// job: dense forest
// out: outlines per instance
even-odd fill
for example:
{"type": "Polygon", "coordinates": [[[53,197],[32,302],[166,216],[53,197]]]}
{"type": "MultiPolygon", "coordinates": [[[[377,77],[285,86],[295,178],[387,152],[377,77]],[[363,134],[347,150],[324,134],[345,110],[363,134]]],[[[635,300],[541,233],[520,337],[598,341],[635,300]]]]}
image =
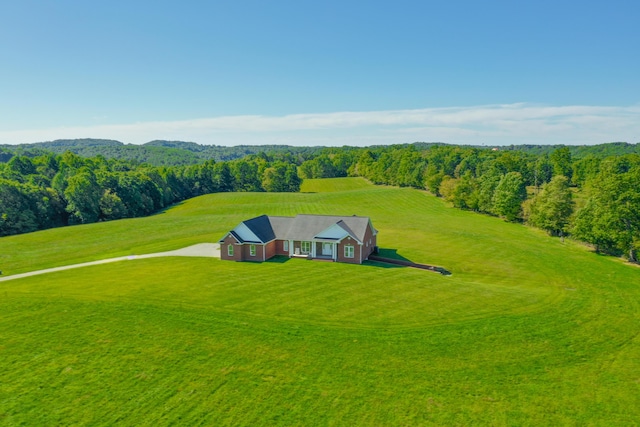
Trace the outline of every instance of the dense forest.
{"type": "Polygon", "coordinates": [[[108,159],[114,159],[127,160],[139,163],[147,163],[154,166],[167,166],[190,165],[211,160],[224,161],[239,159],[249,155],[265,153],[270,156],[285,153],[296,156],[303,160],[316,154],[323,147],[295,147],[283,145],[270,145],[254,146],[244,145],[231,147],[211,145],[202,145],[192,142],[155,140],[142,145],[126,144],[115,140],[93,139],[74,139],[72,140],[57,140],[48,142],[14,145],[0,145],[0,161],[7,161],[11,156],[16,155],[36,156],[50,152],[58,154],[62,154],[67,151],[86,157],[102,156],[108,159]]]}
{"type": "MultiPolygon", "coordinates": [[[[141,163],[147,163],[154,166],[167,166],[190,165],[210,160],[221,161],[235,160],[249,155],[265,153],[270,156],[286,154],[292,156],[299,163],[317,156],[327,151],[327,147],[304,147],[281,145],[262,145],[258,146],[244,145],[230,147],[226,146],[203,145],[192,142],[156,140],[141,145],[127,144],[114,140],[96,139],[71,139],[28,144],[10,145],[0,145],[0,162],[6,162],[14,155],[24,155],[32,157],[48,153],[62,154],[67,151],[86,157],[102,156],[108,159],[118,159],[141,163]]],[[[578,159],[593,154],[598,157],[640,153],[640,144],[631,144],[620,142],[590,146],[567,146],[573,158],[578,159]]],[[[522,151],[534,155],[550,154],[557,149],[565,146],[555,145],[512,145],[505,147],[500,147],[500,151],[522,151]]],[[[410,145],[421,151],[437,146],[446,146],[446,144],[418,142],[410,145]]],[[[350,151],[354,147],[340,147],[340,151],[350,151]]],[[[465,148],[485,149],[488,147],[466,146],[465,148]]],[[[374,150],[381,147],[369,147],[374,150]]]]}
{"type": "Polygon", "coordinates": [[[265,191],[294,192],[299,191],[301,181],[297,173],[297,166],[284,156],[278,158],[261,155],[253,155],[227,162],[216,162],[212,160],[199,164],[184,166],[158,167],[125,160],[110,159],[100,156],[85,158],[70,152],[59,154],[48,153],[32,157],[14,154],[7,162],[0,163],[0,236],[22,233],[59,226],[149,215],[173,203],[207,193],[234,191],[265,191]]]}
{"type": "MultiPolygon", "coordinates": [[[[69,151],[59,154],[45,151],[44,146],[0,148],[0,235],[16,234],[55,226],[146,215],[177,201],[202,194],[226,191],[299,191],[300,178],[324,178],[350,176],[361,176],[376,184],[406,186],[427,190],[458,208],[501,217],[508,221],[523,222],[561,238],[568,236],[592,244],[598,252],[624,256],[637,263],[640,237],[640,144],[615,143],[590,146],[513,146],[494,148],[427,143],[366,147],[307,147],[261,146],[252,147],[248,156],[243,147],[207,147],[185,142],[153,141],[146,148],[158,148],[160,159],[148,163],[127,156],[110,158],[104,155],[84,157],[69,151]],[[229,161],[204,160],[196,153],[213,152],[219,148],[229,149],[225,155],[242,156],[229,161]],[[196,154],[194,158],[180,157],[185,153],[196,154]]],[[[75,143],[78,147],[127,147],[116,141],[91,140],[57,141],[63,148],[75,143]]]]}

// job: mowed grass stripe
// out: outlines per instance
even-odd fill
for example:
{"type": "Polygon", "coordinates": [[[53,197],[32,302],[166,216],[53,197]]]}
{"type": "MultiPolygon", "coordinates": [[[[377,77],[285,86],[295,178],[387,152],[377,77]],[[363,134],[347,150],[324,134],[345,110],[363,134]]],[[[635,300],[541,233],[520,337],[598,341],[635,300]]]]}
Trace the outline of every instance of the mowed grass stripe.
{"type": "Polygon", "coordinates": [[[285,263],[241,264],[208,259],[156,258],[144,260],[127,261],[113,265],[103,265],[50,274],[45,284],[39,277],[27,278],[13,284],[12,292],[39,296],[60,295],[60,280],[65,282],[65,296],[90,300],[142,300],[148,303],[197,307],[203,306],[221,310],[231,310],[304,322],[333,323],[348,327],[375,327],[380,324],[395,328],[444,322],[451,318],[458,320],[465,317],[489,316],[498,312],[516,312],[528,309],[529,305],[544,304],[546,293],[516,291],[512,288],[490,287],[484,284],[462,285],[448,277],[417,269],[323,263],[294,259],[285,263]],[[360,280],[347,280],[353,275],[359,275],[360,280]],[[91,281],[96,277],[105,277],[99,281],[91,281]],[[484,305],[478,307],[479,297],[484,305]]]}

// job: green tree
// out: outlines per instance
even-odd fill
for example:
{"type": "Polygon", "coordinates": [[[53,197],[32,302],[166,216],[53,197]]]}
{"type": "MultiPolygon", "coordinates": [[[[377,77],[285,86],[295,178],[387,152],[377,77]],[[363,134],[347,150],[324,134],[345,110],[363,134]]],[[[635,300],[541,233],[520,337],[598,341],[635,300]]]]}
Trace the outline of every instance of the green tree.
{"type": "Polygon", "coordinates": [[[578,186],[582,186],[586,182],[592,179],[599,173],[601,160],[593,155],[589,155],[573,163],[572,170],[572,183],[578,186]]]}
{"type": "Polygon", "coordinates": [[[255,192],[262,191],[261,181],[259,173],[259,168],[257,163],[253,161],[248,161],[243,159],[243,160],[232,161],[230,166],[235,187],[234,191],[255,192]]]}
{"type": "Polygon", "coordinates": [[[570,179],[571,179],[572,175],[572,156],[570,151],[568,147],[562,147],[553,151],[550,156],[550,161],[553,167],[554,175],[563,175],[570,179]]]}
{"type": "Polygon", "coordinates": [[[489,213],[493,213],[494,192],[500,181],[502,176],[499,172],[497,168],[491,168],[480,176],[477,183],[478,188],[477,195],[477,209],[482,212],[489,213]]]}
{"type": "Polygon", "coordinates": [[[592,194],[583,208],[577,213],[573,230],[574,235],[578,238],[594,245],[596,250],[614,254],[625,253],[631,262],[639,262],[637,253],[640,246],[640,193],[637,186],[640,181],[640,167],[636,167],[624,173],[600,172],[592,183],[592,194]]]}
{"type": "Polygon", "coordinates": [[[119,196],[108,189],[103,194],[99,201],[100,213],[100,219],[109,220],[119,219],[127,217],[127,209],[122,201],[119,196]]]}
{"type": "Polygon", "coordinates": [[[299,191],[300,184],[301,182],[297,174],[297,170],[295,165],[283,163],[284,162],[276,162],[272,166],[265,169],[263,173],[262,186],[266,192],[292,192],[299,191]]]}
{"type": "Polygon", "coordinates": [[[493,196],[493,213],[504,218],[509,221],[514,221],[519,217],[522,209],[521,206],[526,197],[526,189],[520,172],[509,172],[502,177],[496,187],[493,196]]]}
{"type": "Polygon", "coordinates": [[[549,157],[546,153],[541,155],[536,158],[532,168],[533,180],[532,184],[538,189],[541,185],[550,181],[553,175],[553,166],[549,159],[549,157]]]}
{"type": "Polygon", "coordinates": [[[543,185],[541,191],[525,203],[524,216],[527,223],[547,231],[549,234],[562,237],[566,234],[573,211],[573,206],[572,193],[569,187],[569,181],[567,177],[562,175],[556,175],[550,182],[543,185]]]}
{"type": "Polygon", "coordinates": [[[224,162],[217,162],[213,167],[212,177],[216,191],[219,192],[227,192],[232,191],[234,186],[233,179],[228,163],[224,162]]]}
{"type": "Polygon", "coordinates": [[[458,180],[459,179],[448,177],[450,176],[444,176],[440,183],[438,190],[438,194],[445,200],[449,202],[454,203],[455,194],[455,190],[458,180]]]}
{"type": "Polygon", "coordinates": [[[462,209],[479,210],[479,194],[477,181],[469,171],[460,177],[454,190],[454,197],[453,202],[454,206],[462,209]]]}
{"type": "Polygon", "coordinates": [[[295,164],[287,164],[285,172],[285,180],[286,184],[285,191],[290,192],[299,192],[302,182],[302,180],[298,174],[298,170],[295,164]]]}
{"type": "Polygon", "coordinates": [[[96,177],[93,171],[87,167],[82,167],[79,172],[68,179],[68,184],[64,192],[65,199],[67,200],[67,210],[78,223],[91,223],[97,221],[100,214],[100,206],[99,204],[102,193],[101,189],[97,182],[96,177]]]}
{"type": "Polygon", "coordinates": [[[36,166],[29,157],[23,156],[14,156],[7,164],[8,171],[15,177],[14,179],[24,182],[24,178],[28,175],[35,174],[36,172],[36,166]]]}
{"type": "Polygon", "coordinates": [[[31,202],[26,185],[17,182],[4,179],[0,179],[0,236],[10,235],[28,232],[38,229],[38,218],[31,206],[31,202]]]}
{"type": "Polygon", "coordinates": [[[281,192],[285,191],[285,185],[284,168],[280,167],[269,167],[264,170],[262,181],[262,186],[266,192],[281,192]]]}
{"type": "MultiPolygon", "coordinates": [[[[357,176],[366,177],[364,178],[370,179],[371,171],[376,160],[374,155],[371,150],[365,149],[359,156],[353,172],[357,176]]],[[[303,171],[301,171],[301,177],[306,178],[303,171]]]]}

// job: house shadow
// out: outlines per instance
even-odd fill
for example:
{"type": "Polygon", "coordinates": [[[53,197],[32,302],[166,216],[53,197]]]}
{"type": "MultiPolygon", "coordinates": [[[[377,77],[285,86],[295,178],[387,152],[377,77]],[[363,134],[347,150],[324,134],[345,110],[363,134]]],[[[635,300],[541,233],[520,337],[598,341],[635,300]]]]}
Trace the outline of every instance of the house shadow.
{"type": "Polygon", "coordinates": [[[277,255],[263,262],[268,263],[273,263],[282,264],[290,261],[291,259],[290,257],[281,255],[277,255]]]}
{"type": "MultiPolygon", "coordinates": [[[[397,249],[379,248],[375,254],[370,255],[368,259],[361,264],[363,266],[388,269],[399,268],[414,268],[432,271],[446,276],[451,275],[451,272],[441,267],[431,265],[416,263],[397,253],[397,249]]],[[[292,258],[281,255],[277,255],[267,260],[259,262],[282,264],[289,262],[292,258]]]]}
{"type": "Polygon", "coordinates": [[[407,267],[421,269],[435,272],[447,276],[451,275],[451,272],[441,267],[427,264],[417,263],[397,253],[397,249],[387,248],[378,248],[374,254],[370,255],[367,264],[373,266],[385,268],[398,268],[407,267]]]}
{"type": "Polygon", "coordinates": [[[368,260],[363,261],[362,266],[367,267],[381,268],[386,269],[407,268],[405,265],[393,264],[385,262],[368,259],[368,260]]]}
{"type": "Polygon", "coordinates": [[[378,248],[376,255],[383,258],[387,258],[389,259],[402,261],[410,263],[414,262],[407,258],[402,255],[398,254],[397,249],[389,248],[378,248]]]}

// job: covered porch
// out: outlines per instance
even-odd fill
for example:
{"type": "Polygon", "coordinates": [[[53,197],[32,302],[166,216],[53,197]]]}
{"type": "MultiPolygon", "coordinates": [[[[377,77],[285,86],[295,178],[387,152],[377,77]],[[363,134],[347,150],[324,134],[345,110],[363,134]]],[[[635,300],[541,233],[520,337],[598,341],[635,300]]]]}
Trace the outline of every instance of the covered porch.
{"type": "Polygon", "coordinates": [[[301,257],[313,259],[320,259],[337,261],[338,239],[314,239],[310,241],[299,241],[291,240],[288,244],[290,257],[301,257]]]}

